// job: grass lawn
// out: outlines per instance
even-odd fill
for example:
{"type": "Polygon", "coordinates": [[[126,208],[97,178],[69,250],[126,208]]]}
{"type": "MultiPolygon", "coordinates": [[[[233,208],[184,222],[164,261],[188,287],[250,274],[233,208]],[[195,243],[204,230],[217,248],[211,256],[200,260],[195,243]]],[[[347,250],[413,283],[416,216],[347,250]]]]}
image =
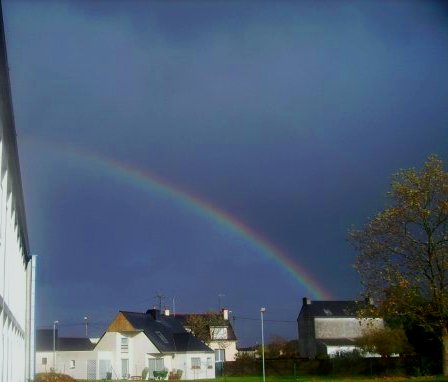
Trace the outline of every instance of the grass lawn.
{"type": "MultiPolygon", "coordinates": [[[[320,376],[274,377],[266,376],[266,382],[448,382],[448,377],[439,376],[417,377],[375,377],[371,378],[367,377],[338,377],[320,376]]],[[[242,377],[221,377],[210,380],[196,380],[203,382],[262,382],[262,376],[244,376],[242,377]]],[[[128,380],[123,380],[123,382],[128,382],[128,380]]]]}
{"type": "MultiPolygon", "coordinates": [[[[421,377],[376,377],[372,378],[364,377],[338,377],[320,376],[276,377],[272,377],[266,376],[266,382],[448,382],[448,377],[439,376],[421,377]]],[[[262,382],[262,376],[246,376],[244,377],[221,377],[211,381],[220,382],[262,382]]]]}

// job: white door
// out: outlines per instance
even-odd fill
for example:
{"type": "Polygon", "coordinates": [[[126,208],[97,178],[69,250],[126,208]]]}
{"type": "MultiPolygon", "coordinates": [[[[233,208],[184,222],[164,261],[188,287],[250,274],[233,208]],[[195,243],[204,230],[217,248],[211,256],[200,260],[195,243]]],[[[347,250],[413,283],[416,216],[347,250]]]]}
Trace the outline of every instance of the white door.
{"type": "Polygon", "coordinates": [[[128,378],[129,374],[129,360],[127,359],[121,359],[121,368],[122,372],[121,374],[122,378],[128,378]]]}
{"type": "Polygon", "coordinates": [[[96,360],[87,360],[87,380],[96,380],[96,372],[97,364],[96,360]]]}
{"type": "Polygon", "coordinates": [[[111,371],[111,361],[109,360],[104,360],[100,359],[99,362],[99,376],[98,374],[99,379],[106,379],[107,377],[107,373],[110,373],[111,371]]]}

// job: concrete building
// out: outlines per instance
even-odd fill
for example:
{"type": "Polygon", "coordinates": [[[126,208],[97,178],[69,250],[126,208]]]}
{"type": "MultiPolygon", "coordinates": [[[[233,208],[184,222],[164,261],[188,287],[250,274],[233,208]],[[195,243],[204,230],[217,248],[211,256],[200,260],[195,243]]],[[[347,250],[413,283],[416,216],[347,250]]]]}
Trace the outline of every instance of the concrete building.
{"type": "Polygon", "coordinates": [[[35,258],[30,256],[18,154],[12,104],[3,20],[3,15],[0,6],[0,147],[0,382],[23,382],[34,378],[34,280],[35,258]]]}
{"type": "Polygon", "coordinates": [[[364,331],[367,329],[384,327],[384,323],[382,318],[370,318],[360,319],[357,314],[358,310],[370,302],[363,301],[312,301],[308,298],[303,298],[303,303],[298,317],[299,349],[299,354],[303,357],[314,358],[318,355],[324,355],[332,357],[345,352],[351,352],[356,349],[355,343],[355,339],[362,336],[364,331]]]}

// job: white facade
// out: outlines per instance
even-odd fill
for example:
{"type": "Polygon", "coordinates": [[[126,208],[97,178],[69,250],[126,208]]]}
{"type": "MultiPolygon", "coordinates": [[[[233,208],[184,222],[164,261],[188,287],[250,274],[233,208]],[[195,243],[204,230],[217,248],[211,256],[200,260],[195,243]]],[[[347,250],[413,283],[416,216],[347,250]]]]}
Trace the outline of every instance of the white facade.
{"type": "Polygon", "coordinates": [[[124,377],[141,376],[144,368],[148,368],[151,374],[155,367],[158,372],[165,369],[169,372],[182,371],[182,379],[196,379],[215,378],[214,361],[214,356],[212,353],[198,352],[177,352],[169,354],[161,353],[148,338],[143,332],[135,333],[111,332],[106,332],[94,350],[101,353],[97,359],[106,358],[110,360],[111,370],[113,379],[118,379],[124,377]]]}
{"type": "Polygon", "coordinates": [[[87,366],[88,360],[92,359],[93,355],[91,351],[65,351],[57,352],[48,351],[44,352],[36,352],[36,373],[47,373],[52,371],[53,369],[58,372],[69,375],[76,379],[86,379],[87,373],[87,366]],[[55,363],[53,363],[53,359],[55,359],[55,363]]]}
{"type": "MultiPolygon", "coordinates": [[[[237,341],[232,327],[229,321],[229,310],[225,307],[222,311],[222,318],[223,320],[222,325],[210,326],[210,340],[206,345],[215,352],[215,362],[224,362],[235,361],[238,352],[237,347],[237,341]]],[[[191,328],[189,328],[187,322],[183,321],[187,330],[191,332],[191,328]]],[[[208,313],[203,315],[206,316],[211,313],[208,313]]],[[[197,315],[201,317],[201,314],[197,315]]]]}
{"type": "MultiPolygon", "coordinates": [[[[318,355],[326,355],[332,357],[342,353],[349,353],[358,348],[355,345],[355,339],[361,337],[367,329],[379,329],[384,328],[384,322],[382,318],[371,317],[369,318],[361,318],[357,317],[357,313],[360,308],[372,303],[370,300],[360,301],[312,301],[305,297],[303,300],[303,305],[298,317],[299,345],[299,352],[302,357],[314,358],[318,355]]],[[[365,356],[376,356],[369,354],[365,354],[365,356]]]]}
{"type": "MultiPolygon", "coordinates": [[[[35,258],[30,259],[25,248],[20,229],[20,220],[17,213],[14,200],[14,194],[9,182],[11,182],[7,167],[2,173],[0,185],[0,382],[15,382],[24,381],[33,376],[34,368],[34,339],[31,335],[34,331],[34,317],[32,313],[34,306],[34,278],[35,258]]],[[[0,167],[4,166],[5,156],[0,154],[0,167]]],[[[4,142],[0,140],[0,152],[3,151],[4,142]]]]}
{"type": "Polygon", "coordinates": [[[318,339],[347,338],[357,338],[362,336],[366,329],[380,329],[384,328],[384,323],[382,318],[376,318],[362,319],[354,317],[316,317],[314,321],[315,338],[318,339]]]}
{"type": "Polygon", "coordinates": [[[227,340],[214,341],[212,340],[208,345],[211,349],[215,351],[215,356],[218,361],[224,361],[226,362],[231,361],[235,361],[237,353],[238,353],[236,345],[236,340],[231,340],[225,341],[227,340]],[[224,359],[221,359],[219,354],[224,354],[224,359]]]}
{"type": "Polygon", "coordinates": [[[2,16],[0,7],[0,157],[0,382],[23,382],[34,378],[34,338],[31,334],[34,330],[34,318],[33,314],[34,300],[34,279],[35,259],[30,258],[25,216],[15,131],[9,82],[9,78],[2,16]]]}
{"type": "Polygon", "coordinates": [[[167,354],[159,351],[143,332],[106,332],[101,338],[94,349],[90,351],[40,351],[36,353],[36,372],[49,372],[53,369],[58,372],[64,373],[76,379],[106,379],[109,373],[112,380],[141,377],[144,369],[148,368],[150,373],[149,377],[153,379],[152,371],[159,371],[166,370],[174,373],[178,370],[182,371],[182,380],[203,379],[210,379],[215,378],[215,361],[214,354],[210,352],[178,352],[167,354]]]}

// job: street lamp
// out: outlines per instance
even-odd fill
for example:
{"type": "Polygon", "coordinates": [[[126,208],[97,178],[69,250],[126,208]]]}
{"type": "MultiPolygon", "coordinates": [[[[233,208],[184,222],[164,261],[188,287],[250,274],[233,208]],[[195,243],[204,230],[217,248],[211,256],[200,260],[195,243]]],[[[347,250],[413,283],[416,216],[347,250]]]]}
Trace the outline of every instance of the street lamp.
{"type": "Polygon", "coordinates": [[[56,327],[59,322],[60,321],[56,320],[53,323],[53,367],[56,372],[56,327]]]}
{"type": "Polygon", "coordinates": [[[86,316],[84,317],[85,331],[85,336],[88,337],[88,317],[86,316]]]}
{"type": "Polygon", "coordinates": [[[261,332],[262,350],[262,364],[263,378],[263,382],[267,381],[266,380],[265,373],[265,363],[264,344],[264,323],[263,318],[264,320],[264,314],[266,310],[265,306],[260,309],[261,321],[261,332]]]}

